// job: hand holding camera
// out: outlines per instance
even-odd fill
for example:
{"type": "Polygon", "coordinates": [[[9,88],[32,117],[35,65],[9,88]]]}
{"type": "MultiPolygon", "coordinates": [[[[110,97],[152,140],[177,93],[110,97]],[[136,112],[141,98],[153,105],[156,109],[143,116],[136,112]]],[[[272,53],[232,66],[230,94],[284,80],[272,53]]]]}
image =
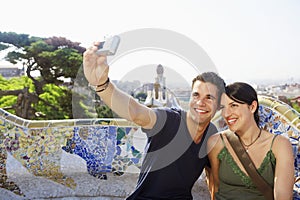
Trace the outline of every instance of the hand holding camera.
{"type": "Polygon", "coordinates": [[[107,56],[110,56],[115,55],[116,52],[120,42],[120,37],[118,36],[112,36],[114,37],[107,38],[104,42],[96,43],[87,50],[84,54],[83,61],[84,73],[90,85],[96,87],[96,91],[103,91],[103,87],[105,90],[108,85],[109,81],[108,76],[109,67],[107,63],[107,56]]]}
{"type": "Polygon", "coordinates": [[[103,42],[100,42],[97,53],[99,55],[103,55],[110,56],[115,55],[116,52],[120,42],[120,37],[116,35],[115,36],[108,38],[103,42]]]}

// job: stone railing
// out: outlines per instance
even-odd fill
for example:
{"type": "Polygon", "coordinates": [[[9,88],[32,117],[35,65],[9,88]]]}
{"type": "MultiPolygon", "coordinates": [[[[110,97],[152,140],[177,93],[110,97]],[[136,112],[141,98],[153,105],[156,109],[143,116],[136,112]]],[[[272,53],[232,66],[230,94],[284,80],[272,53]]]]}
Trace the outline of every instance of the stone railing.
{"type": "MultiPolygon", "coordinates": [[[[0,186],[0,199],[61,199],[65,198],[80,199],[122,199],[129,195],[134,188],[137,180],[140,165],[143,158],[143,149],[146,142],[146,137],[139,127],[122,119],[84,119],[37,121],[24,120],[0,109],[0,144],[1,154],[0,167],[1,173],[0,186]]],[[[275,134],[282,134],[289,137],[294,149],[295,157],[295,175],[300,178],[300,149],[299,145],[300,115],[288,106],[271,98],[261,97],[260,101],[261,125],[275,134]]],[[[210,199],[204,179],[200,177],[193,189],[193,195],[195,199],[210,199]]],[[[224,122],[218,113],[213,121],[220,129],[224,128],[224,122]]],[[[295,194],[300,193],[299,184],[295,183],[295,194]]]]}

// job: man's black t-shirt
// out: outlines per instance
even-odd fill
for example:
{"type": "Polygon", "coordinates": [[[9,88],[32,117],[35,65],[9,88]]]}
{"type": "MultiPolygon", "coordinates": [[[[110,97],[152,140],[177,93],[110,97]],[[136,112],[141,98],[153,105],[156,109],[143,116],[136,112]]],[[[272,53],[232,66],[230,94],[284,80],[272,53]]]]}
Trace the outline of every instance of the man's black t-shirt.
{"type": "Polygon", "coordinates": [[[157,121],[153,129],[150,130],[142,129],[147,134],[148,138],[147,144],[145,149],[146,155],[143,162],[137,186],[135,190],[126,200],[135,200],[139,199],[143,200],[147,199],[151,200],[158,199],[192,199],[191,191],[194,184],[202,172],[205,166],[209,166],[209,162],[206,151],[206,144],[208,137],[217,132],[216,128],[211,122],[205,131],[201,141],[199,144],[195,144],[188,131],[186,123],[186,112],[181,110],[166,108],[155,109],[157,117],[157,121]]]}

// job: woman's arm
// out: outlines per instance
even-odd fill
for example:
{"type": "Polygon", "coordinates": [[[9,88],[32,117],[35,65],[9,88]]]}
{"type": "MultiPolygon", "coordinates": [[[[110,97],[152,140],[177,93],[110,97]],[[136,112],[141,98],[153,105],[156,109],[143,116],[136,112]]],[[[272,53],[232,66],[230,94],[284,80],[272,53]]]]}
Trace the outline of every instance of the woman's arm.
{"type": "Polygon", "coordinates": [[[213,199],[214,189],[214,182],[213,178],[214,178],[210,167],[205,167],[206,176],[206,180],[208,188],[209,191],[211,195],[211,199],[213,199]]]}
{"type": "Polygon", "coordinates": [[[216,135],[212,135],[208,140],[207,147],[208,156],[210,161],[211,167],[211,169],[209,175],[209,188],[211,196],[211,199],[215,199],[215,194],[218,190],[219,184],[219,175],[218,177],[219,171],[219,160],[217,156],[223,147],[223,146],[222,142],[220,138],[220,134],[214,134],[216,135]]]}
{"type": "Polygon", "coordinates": [[[277,137],[274,142],[272,150],[273,151],[276,158],[275,178],[274,179],[274,194],[275,200],[283,200],[292,199],[293,194],[294,176],[294,158],[293,153],[292,146],[289,140],[283,136],[277,136],[277,137]]]}

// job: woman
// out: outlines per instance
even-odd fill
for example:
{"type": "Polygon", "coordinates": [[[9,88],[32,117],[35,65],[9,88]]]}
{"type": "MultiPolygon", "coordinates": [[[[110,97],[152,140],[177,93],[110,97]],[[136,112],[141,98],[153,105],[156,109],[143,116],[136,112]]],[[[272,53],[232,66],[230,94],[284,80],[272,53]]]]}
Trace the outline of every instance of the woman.
{"type": "Polygon", "coordinates": [[[262,192],[258,190],[242,165],[229,142],[228,137],[233,134],[237,137],[249,156],[253,162],[255,167],[259,173],[273,189],[274,199],[292,199],[294,178],[294,161],[292,147],[288,139],[280,135],[275,135],[259,128],[258,101],[256,91],[248,84],[240,82],[236,82],[226,87],[221,99],[221,108],[222,116],[228,126],[229,130],[211,136],[208,141],[208,149],[210,162],[212,167],[212,171],[214,183],[212,194],[214,199],[265,199],[262,192]],[[225,132],[230,134],[225,136],[225,132]]]}

